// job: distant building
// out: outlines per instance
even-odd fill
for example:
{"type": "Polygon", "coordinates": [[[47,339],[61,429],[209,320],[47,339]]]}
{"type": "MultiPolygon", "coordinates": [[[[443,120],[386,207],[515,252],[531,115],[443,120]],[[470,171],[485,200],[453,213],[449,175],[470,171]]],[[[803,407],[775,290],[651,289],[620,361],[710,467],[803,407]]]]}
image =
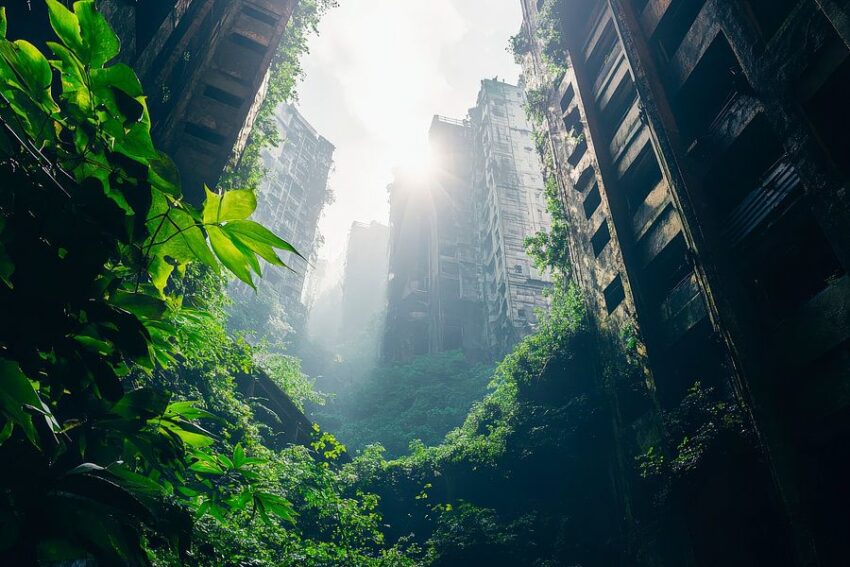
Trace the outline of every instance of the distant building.
{"type": "Polygon", "coordinates": [[[353,223],[349,234],[342,291],[342,336],[356,334],[357,329],[365,329],[371,325],[376,316],[383,315],[386,300],[387,251],[389,228],[385,225],[374,221],[368,224],[357,222],[353,223]]]}
{"type": "Polygon", "coordinates": [[[535,308],[547,305],[543,292],[548,284],[546,276],[534,269],[524,249],[524,238],[549,227],[539,160],[534,150],[531,128],[523,114],[524,94],[520,88],[493,80],[483,81],[477,107],[469,111],[472,119],[463,121],[435,116],[429,134],[434,166],[427,178],[416,177],[412,172],[399,171],[390,189],[390,233],[388,307],[383,356],[395,360],[428,353],[461,349],[474,358],[495,359],[533,330],[536,321],[535,308]]]}
{"type": "Polygon", "coordinates": [[[547,211],[540,160],[534,147],[532,127],[523,108],[525,96],[522,88],[495,80],[483,80],[476,107],[470,111],[474,136],[473,194],[478,236],[484,306],[487,312],[486,337],[488,349],[495,354],[503,354],[536,327],[538,310],[548,306],[543,290],[550,285],[548,275],[535,268],[526,251],[524,238],[549,228],[551,220],[547,211]]]}
{"type": "MultiPolygon", "coordinates": [[[[297,331],[303,330],[307,311],[302,300],[306,274],[310,267],[309,262],[314,262],[321,237],[318,230],[319,216],[332,195],[327,184],[335,147],[317,132],[292,105],[282,105],[277,112],[278,126],[284,140],[278,147],[263,151],[263,164],[268,171],[258,191],[258,206],[254,218],[293,245],[304,258],[289,254],[282,258],[291,269],[267,269],[263,279],[258,282],[259,293],[274,293],[279,300],[289,323],[297,331]]],[[[235,293],[243,297],[254,292],[245,285],[240,283],[235,286],[235,293]]]]}

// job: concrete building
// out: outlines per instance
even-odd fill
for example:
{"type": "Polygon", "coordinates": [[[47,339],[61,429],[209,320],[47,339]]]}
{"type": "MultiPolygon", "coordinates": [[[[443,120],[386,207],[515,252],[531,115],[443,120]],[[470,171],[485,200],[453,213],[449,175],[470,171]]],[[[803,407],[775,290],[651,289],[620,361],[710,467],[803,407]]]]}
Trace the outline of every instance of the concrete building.
{"type": "Polygon", "coordinates": [[[474,138],[473,192],[484,306],[487,313],[485,332],[488,349],[497,356],[507,353],[522,338],[533,330],[537,322],[537,312],[548,305],[543,291],[549,284],[549,276],[537,269],[527,255],[524,242],[526,237],[549,228],[550,217],[547,211],[540,160],[533,143],[533,129],[524,111],[525,95],[522,88],[495,80],[483,80],[476,107],[470,111],[474,138]]]}
{"type": "MultiPolygon", "coordinates": [[[[273,293],[280,302],[291,326],[297,331],[303,330],[306,320],[306,309],[303,298],[306,274],[315,260],[321,238],[318,228],[319,217],[325,206],[333,198],[328,183],[333,158],[334,146],[317,132],[292,105],[282,105],[276,112],[279,131],[283,140],[277,148],[263,150],[263,164],[267,171],[258,191],[258,207],[253,218],[293,245],[303,257],[288,253],[280,256],[292,270],[269,269],[264,272],[264,278],[258,282],[258,293],[273,293]]],[[[237,293],[244,297],[255,293],[248,286],[240,282],[235,285],[237,293]]]]}
{"type": "Polygon", "coordinates": [[[386,225],[373,221],[368,224],[357,222],[352,223],[347,246],[342,292],[342,322],[340,336],[349,337],[357,334],[373,325],[375,318],[383,316],[385,311],[388,262],[387,250],[389,230],[386,225]]]}
{"type": "MultiPolygon", "coordinates": [[[[169,154],[181,170],[184,193],[191,202],[199,205],[204,197],[203,184],[214,186],[232,154],[244,145],[264,95],[269,68],[297,0],[139,0],[135,2],[120,0],[98,0],[96,4],[119,36],[121,43],[121,61],[133,67],[143,84],[152,120],[152,134],[157,148],[169,154]]],[[[45,1],[8,3],[9,20],[16,22],[18,33],[38,43],[52,38],[45,1]]]]}
{"type": "Polygon", "coordinates": [[[390,188],[390,226],[388,310],[384,355],[391,359],[404,359],[421,354],[461,349],[470,357],[494,361],[534,328],[535,308],[545,306],[546,276],[535,270],[524,251],[523,238],[548,227],[549,219],[545,208],[539,159],[534,152],[531,129],[523,113],[524,95],[520,88],[494,80],[483,81],[477,107],[470,111],[471,118],[464,121],[435,116],[429,134],[433,166],[427,178],[400,170],[390,188]]]}
{"type": "Polygon", "coordinates": [[[651,432],[661,412],[676,409],[695,380],[718,389],[729,402],[744,406],[758,441],[732,458],[714,458],[699,490],[678,494],[676,511],[661,519],[649,508],[636,505],[640,481],[628,482],[619,494],[628,533],[664,565],[766,564],[835,565],[850,555],[844,511],[850,503],[845,481],[850,473],[850,399],[844,394],[850,373],[850,210],[848,193],[850,62],[847,3],[834,1],[594,0],[523,0],[524,33],[534,41],[525,66],[533,87],[544,90],[556,172],[571,229],[573,275],[588,293],[600,330],[615,338],[625,328],[638,327],[645,344],[650,404],[615,397],[617,447],[643,447],[665,432],[651,432]],[[538,34],[543,10],[562,36],[567,71],[561,78],[550,76],[538,34]],[[657,542],[667,539],[687,542],[676,551],[657,542]]]}

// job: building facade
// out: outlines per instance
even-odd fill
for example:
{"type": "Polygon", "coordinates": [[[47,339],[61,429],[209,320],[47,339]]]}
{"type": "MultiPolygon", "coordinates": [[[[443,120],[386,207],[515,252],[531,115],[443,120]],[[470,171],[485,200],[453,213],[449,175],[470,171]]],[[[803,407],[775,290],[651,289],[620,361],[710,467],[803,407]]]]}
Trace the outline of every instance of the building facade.
{"type": "Polygon", "coordinates": [[[347,245],[342,292],[342,314],[340,335],[350,337],[376,324],[375,317],[382,317],[385,311],[388,262],[388,255],[387,251],[389,230],[386,225],[373,221],[369,224],[358,222],[352,223],[347,245]]]}
{"type": "Polygon", "coordinates": [[[525,94],[522,88],[496,80],[483,80],[476,107],[470,111],[474,140],[473,188],[482,283],[482,299],[487,315],[485,334],[488,349],[497,356],[505,354],[522,338],[536,327],[538,311],[548,306],[543,290],[549,286],[549,276],[535,266],[526,253],[525,237],[548,230],[551,221],[547,210],[540,160],[533,143],[533,129],[524,110],[525,94]]]}
{"type": "MultiPolygon", "coordinates": [[[[157,147],[172,157],[181,171],[184,195],[194,204],[200,204],[204,197],[203,185],[215,186],[234,150],[238,152],[246,141],[264,94],[269,69],[297,0],[139,0],[135,2],[120,0],[98,0],[96,4],[121,40],[120,61],[133,67],[143,84],[152,120],[152,136],[157,147]]],[[[24,36],[39,43],[52,38],[45,1],[8,3],[9,17],[22,24],[24,36]]]]}
{"type": "Polygon", "coordinates": [[[679,407],[695,382],[712,387],[743,408],[758,440],[729,459],[715,459],[700,489],[680,494],[676,511],[664,521],[633,505],[640,481],[619,488],[629,531],[646,541],[674,532],[686,544],[677,549],[647,543],[664,564],[836,565],[848,556],[847,522],[839,510],[850,504],[850,494],[842,486],[850,471],[850,401],[844,393],[850,376],[850,324],[848,150],[850,75],[847,3],[831,1],[604,0],[523,0],[524,35],[532,41],[524,62],[533,87],[545,93],[548,132],[564,206],[570,219],[573,275],[588,294],[599,328],[611,336],[636,325],[644,341],[651,403],[642,405],[616,400],[618,446],[645,447],[653,436],[646,424],[679,407]],[[549,72],[540,28],[553,25],[560,35],[566,73],[555,77],[549,72]]]}
{"type": "MultiPolygon", "coordinates": [[[[278,147],[263,150],[262,159],[266,173],[258,191],[258,206],[253,218],[293,245],[302,256],[286,252],[282,259],[291,269],[267,269],[258,284],[258,293],[271,294],[280,302],[288,322],[296,332],[303,330],[306,322],[306,307],[303,299],[306,275],[316,258],[321,239],[318,224],[322,211],[332,198],[328,180],[333,161],[334,146],[316,131],[294,106],[284,104],[275,112],[282,141],[278,147]]],[[[235,284],[238,296],[245,297],[255,293],[246,285],[239,282],[235,284]]]]}
{"type": "Polygon", "coordinates": [[[404,359],[427,353],[462,350],[472,358],[495,361],[535,327],[537,308],[547,305],[543,292],[548,285],[547,276],[535,269],[524,250],[524,238],[549,227],[539,159],[534,152],[531,128],[524,114],[525,95],[520,88],[494,80],[485,80],[469,120],[457,120],[436,115],[428,132],[433,164],[427,177],[400,170],[390,188],[390,231],[388,305],[384,356],[391,359],[404,359]]]}

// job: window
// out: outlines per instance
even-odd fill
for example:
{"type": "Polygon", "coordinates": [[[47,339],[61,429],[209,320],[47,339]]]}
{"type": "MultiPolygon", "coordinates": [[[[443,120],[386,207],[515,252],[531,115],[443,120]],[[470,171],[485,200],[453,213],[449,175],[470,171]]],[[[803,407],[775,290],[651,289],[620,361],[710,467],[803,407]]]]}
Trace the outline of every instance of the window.
{"type": "Polygon", "coordinates": [[[601,204],[601,197],[598,186],[595,183],[593,189],[588,194],[584,201],[583,206],[586,218],[590,219],[601,204]]]}
{"type": "Polygon", "coordinates": [[[618,275],[606,288],[604,291],[604,296],[608,313],[611,314],[622,303],[625,298],[625,292],[621,277],[618,275]]]}
{"type": "Polygon", "coordinates": [[[611,239],[609,227],[606,219],[591,239],[592,248],[596,257],[600,255],[605,248],[607,244],[611,239]]]}
{"type": "Polygon", "coordinates": [[[518,264],[514,266],[514,273],[520,275],[524,274],[523,273],[523,266],[519,264],[518,264]]]}

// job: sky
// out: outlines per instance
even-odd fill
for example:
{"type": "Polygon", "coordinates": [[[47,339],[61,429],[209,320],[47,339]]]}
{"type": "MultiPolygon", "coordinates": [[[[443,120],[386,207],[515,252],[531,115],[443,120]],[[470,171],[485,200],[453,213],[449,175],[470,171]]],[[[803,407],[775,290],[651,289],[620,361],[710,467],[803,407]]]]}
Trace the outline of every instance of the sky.
{"type": "Polygon", "coordinates": [[[388,221],[387,187],[396,166],[416,167],[427,159],[427,130],[435,113],[462,119],[475,102],[481,79],[497,77],[515,83],[521,72],[506,49],[508,38],[519,29],[522,17],[519,0],[339,0],[339,6],[329,11],[320,25],[319,35],[311,38],[309,54],[304,58],[305,79],[300,86],[298,106],[305,118],[336,147],[330,183],[336,201],[325,209],[319,227],[326,241],[318,255],[332,263],[324,288],[340,277],[348,232],[353,221],[388,221]]]}

